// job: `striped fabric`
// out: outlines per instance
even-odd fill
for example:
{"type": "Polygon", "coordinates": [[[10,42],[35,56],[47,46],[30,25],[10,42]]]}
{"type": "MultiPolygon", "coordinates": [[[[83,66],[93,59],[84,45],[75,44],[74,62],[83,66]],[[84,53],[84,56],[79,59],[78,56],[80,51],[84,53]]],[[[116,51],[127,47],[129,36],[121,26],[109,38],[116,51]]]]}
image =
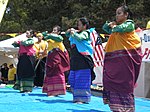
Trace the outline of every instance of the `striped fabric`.
{"type": "Polygon", "coordinates": [[[134,100],[134,95],[132,94],[121,93],[111,92],[106,92],[106,90],[103,94],[103,100],[105,104],[109,104],[109,106],[111,110],[111,111],[116,112],[133,112],[135,111],[134,100]]]}
{"type": "Polygon", "coordinates": [[[60,73],[51,77],[46,76],[44,81],[43,88],[42,92],[45,93],[47,93],[48,96],[65,95],[66,94],[66,90],[65,79],[64,73],[60,73]]]}
{"type": "Polygon", "coordinates": [[[86,103],[90,102],[91,98],[91,91],[90,89],[91,79],[90,75],[91,77],[91,73],[90,69],[83,69],[81,70],[72,71],[71,69],[69,77],[69,82],[71,86],[71,88],[73,95],[73,102],[82,102],[86,103]]]}
{"type": "Polygon", "coordinates": [[[92,38],[92,44],[91,42],[94,52],[93,58],[94,64],[95,67],[99,66],[103,66],[104,53],[103,46],[101,45],[96,45],[95,47],[95,45],[98,35],[97,33],[94,29],[92,33],[90,33],[91,40],[92,38]]]}
{"type": "Polygon", "coordinates": [[[20,92],[32,92],[33,86],[33,78],[24,78],[20,80],[17,80],[14,86],[13,85],[13,89],[18,90],[20,90],[20,92]]]}

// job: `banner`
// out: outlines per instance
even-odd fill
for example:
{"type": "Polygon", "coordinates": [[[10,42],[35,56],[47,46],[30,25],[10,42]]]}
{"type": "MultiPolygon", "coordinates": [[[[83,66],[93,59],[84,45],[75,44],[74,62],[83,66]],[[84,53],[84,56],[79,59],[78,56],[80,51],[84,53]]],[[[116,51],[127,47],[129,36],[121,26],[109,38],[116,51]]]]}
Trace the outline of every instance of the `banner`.
{"type": "Polygon", "coordinates": [[[12,33],[8,34],[5,34],[10,36],[13,37],[17,37],[15,36],[19,34],[17,33],[12,33]]]}
{"type": "Polygon", "coordinates": [[[139,36],[141,40],[142,44],[142,48],[143,56],[142,61],[146,62],[150,62],[150,30],[143,30],[142,32],[142,30],[136,33],[139,35],[139,36]]]}
{"type": "Polygon", "coordinates": [[[0,24],[3,17],[5,11],[8,1],[9,0],[0,0],[0,24]]]}

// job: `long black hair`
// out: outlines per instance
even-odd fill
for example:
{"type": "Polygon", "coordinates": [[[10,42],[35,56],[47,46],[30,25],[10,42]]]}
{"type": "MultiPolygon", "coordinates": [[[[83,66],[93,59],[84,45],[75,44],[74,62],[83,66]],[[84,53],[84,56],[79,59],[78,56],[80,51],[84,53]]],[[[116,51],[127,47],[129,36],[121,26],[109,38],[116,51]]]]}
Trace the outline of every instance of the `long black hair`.
{"type": "Polygon", "coordinates": [[[80,22],[84,25],[86,25],[86,29],[90,28],[89,27],[89,20],[88,22],[87,18],[83,17],[84,18],[80,18],[79,21],[82,21],[80,22]]]}
{"type": "Polygon", "coordinates": [[[121,5],[123,6],[119,6],[121,7],[123,12],[126,13],[128,13],[128,15],[127,19],[133,19],[132,15],[133,17],[133,15],[129,8],[125,5],[121,5]]]}

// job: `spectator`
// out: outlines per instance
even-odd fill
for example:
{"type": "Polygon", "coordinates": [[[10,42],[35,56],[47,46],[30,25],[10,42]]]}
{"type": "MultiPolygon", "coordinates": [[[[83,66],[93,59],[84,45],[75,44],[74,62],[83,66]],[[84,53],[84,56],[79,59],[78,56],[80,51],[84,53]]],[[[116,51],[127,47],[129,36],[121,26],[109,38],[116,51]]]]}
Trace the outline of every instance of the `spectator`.
{"type": "Polygon", "coordinates": [[[16,69],[13,64],[11,64],[9,65],[8,78],[8,84],[14,84],[15,82],[15,78],[16,80],[15,76],[16,78],[16,69]]]}
{"type": "Polygon", "coordinates": [[[9,67],[8,69],[7,63],[4,63],[1,68],[1,74],[2,72],[1,80],[2,78],[2,83],[7,84],[8,82],[8,73],[9,67]]]}

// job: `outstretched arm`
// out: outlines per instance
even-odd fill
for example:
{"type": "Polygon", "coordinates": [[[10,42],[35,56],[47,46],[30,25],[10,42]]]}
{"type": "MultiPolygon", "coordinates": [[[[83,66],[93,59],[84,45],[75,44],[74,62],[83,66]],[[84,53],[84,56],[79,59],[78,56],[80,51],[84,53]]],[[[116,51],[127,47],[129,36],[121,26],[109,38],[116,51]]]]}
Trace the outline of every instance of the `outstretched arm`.
{"type": "Polygon", "coordinates": [[[122,33],[127,32],[132,32],[135,28],[134,22],[130,20],[127,20],[127,21],[119,25],[118,25],[112,29],[112,32],[118,32],[122,33]]]}
{"type": "Polygon", "coordinates": [[[46,39],[51,39],[58,42],[62,42],[63,41],[63,37],[61,35],[53,34],[49,34],[43,38],[45,39],[48,40],[46,39]]]}
{"type": "Polygon", "coordinates": [[[34,40],[31,38],[28,39],[24,41],[21,41],[21,45],[27,46],[32,45],[34,44],[34,40]]]}
{"type": "Polygon", "coordinates": [[[11,44],[15,47],[20,47],[20,43],[19,45],[20,42],[16,42],[15,40],[15,42],[11,44]]]}

